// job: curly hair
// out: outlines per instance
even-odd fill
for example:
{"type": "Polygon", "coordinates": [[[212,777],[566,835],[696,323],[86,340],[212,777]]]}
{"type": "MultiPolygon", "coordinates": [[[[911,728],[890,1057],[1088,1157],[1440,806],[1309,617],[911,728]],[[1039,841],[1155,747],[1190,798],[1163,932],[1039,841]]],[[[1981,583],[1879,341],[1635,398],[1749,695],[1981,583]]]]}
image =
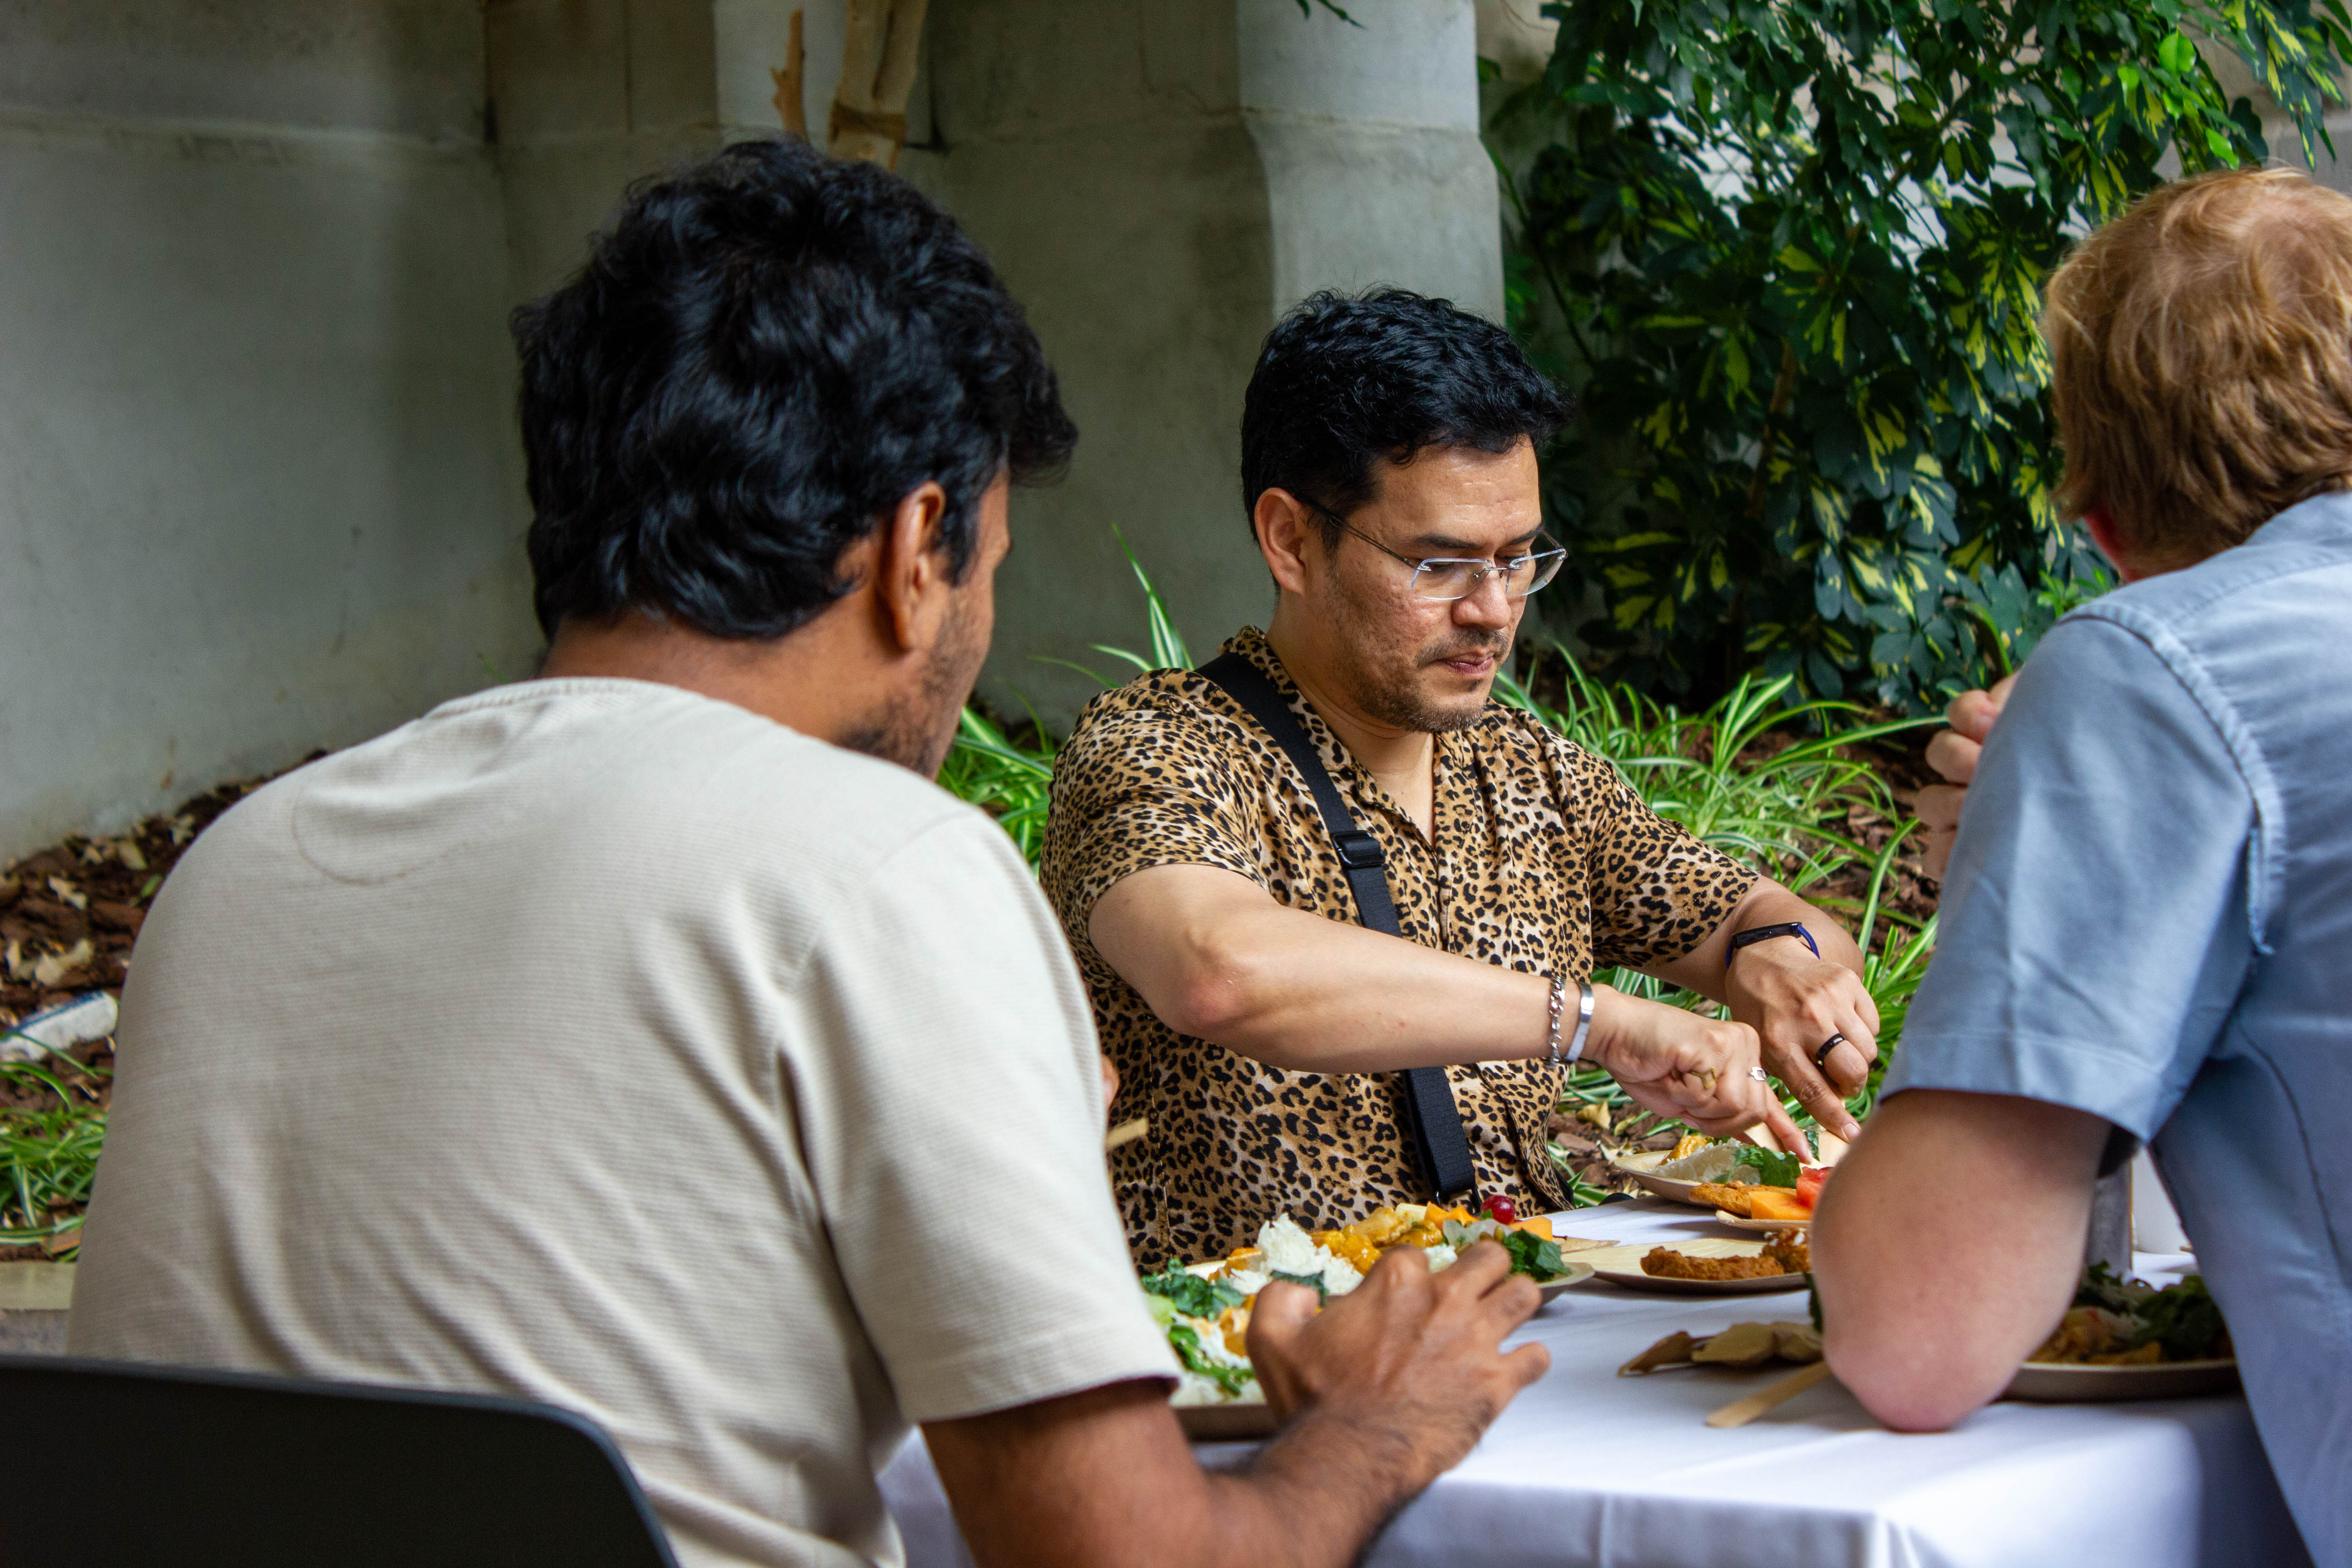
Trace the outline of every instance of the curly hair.
{"type": "Polygon", "coordinates": [[[2048,279],[2043,328],[2053,356],[2053,403],[2067,464],[2057,495],[2066,516],[2104,510],[2126,542],[2158,567],[2184,566],[2240,542],[2284,508],[2318,492],[2352,489],[2352,201],[2290,169],[2221,171],[2160,187],[2085,239],[2048,279]]]}
{"type": "Polygon", "coordinates": [[[1500,455],[1527,438],[1541,448],[1570,413],[1569,398],[1534,368],[1507,331],[1443,300],[1391,288],[1352,296],[1326,290],[1307,297],[1283,318],[1265,339],[1247,389],[1242,425],[1243,501],[1248,516],[1265,489],[1281,488],[1319,510],[1326,545],[1337,544],[1337,522],[1375,497],[1377,459],[1405,466],[1425,447],[1467,447],[1500,455]]]}
{"type": "Polygon", "coordinates": [[[520,420],[534,518],[527,536],[539,621],[551,637],[562,619],[605,620],[633,608],[730,639],[786,635],[850,589],[837,564],[909,491],[935,479],[947,494],[941,526],[951,581],[962,579],[976,543],[978,500],[1001,473],[1029,482],[1058,470],[1076,441],[1038,340],[983,255],[944,213],[902,180],[869,163],[830,161],[794,139],[740,142],[689,170],[637,185],[577,277],[512,320],[521,360],[520,420]]]}

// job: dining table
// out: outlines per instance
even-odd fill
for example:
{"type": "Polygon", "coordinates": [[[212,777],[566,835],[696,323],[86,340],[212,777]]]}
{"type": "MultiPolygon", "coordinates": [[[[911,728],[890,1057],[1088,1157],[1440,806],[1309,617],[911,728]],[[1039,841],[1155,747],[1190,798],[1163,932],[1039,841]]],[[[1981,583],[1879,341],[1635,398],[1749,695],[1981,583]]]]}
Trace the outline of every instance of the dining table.
{"type": "MultiPolygon", "coordinates": [[[[1994,1403],[1940,1434],[1892,1433],[1832,1378],[1738,1427],[1709,1428],[1707,1415],[1789,1374],[1780,1362],[1750,1371],[1703,1366],[1620,1376],[1619,1366],[1677,1329],[1703,1337],[1739,1321],[1806,1321],[1808,1290],[1729,1296],[1660,1294],[1594,1279],[1556,1295],[1507,1342],[1545,1343],[1551,1367],[1507,1407],[1472,1453],[1397,1515],[1364,1561],[1380,1568],[1471,1563],[1535,1568],[2025,1568],[2042,1564],[2223,1565],[2298,1568],[2309,1563],[2240,1393],[2100,1404],[1994,1403]]],[[[883,1491],[905,1540],[909,1568],[967,1568],[971,1562],[918,1433],[883,1472],[883,1491]]],[[[1551,1215],[1560,1236],[1620,1243],[1667,1243],[1733,1236],[1701,1209],[1644,1198],[1551,1215]]],[[[2159,1286],[2196,1268],[2189,1254],[2135,1254],[2135,1273],[2159,1286]]],[[[1216,1442],[1193,1450],[1213,1470],[1246,1467],[1255,1445],[1216,1442]]]]}

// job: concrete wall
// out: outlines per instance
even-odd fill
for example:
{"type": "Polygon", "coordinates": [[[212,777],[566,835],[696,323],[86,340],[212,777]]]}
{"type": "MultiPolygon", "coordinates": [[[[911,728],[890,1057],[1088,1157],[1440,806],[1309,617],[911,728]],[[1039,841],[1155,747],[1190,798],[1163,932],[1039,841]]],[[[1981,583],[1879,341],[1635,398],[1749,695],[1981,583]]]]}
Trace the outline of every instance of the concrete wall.
{"type": "Polygon", "coordinates": [[[1271,609],[1271,592],[1238,500],[1238,426],[1244,388],[1262,339],[1282,310],[1314,289],[1397,282],[1499,316],[1501,279],[1495,180],[1477,142],[1474,16],[1469,0],[1410,0],[1353,8],[1363,27],[1280,0],[933,0],[922,100],[936,151],[909,151],[902,168],[960,216],[1028,307],[1084,437],[1066,482],[1015,500],[1016,550],[999,579],[1000,622],[985,693],[1013,713],[1024,697],[1059,728],[1097,688],[1042,658],[1078,658],[1110,675],[1119,667],[1087,645],[1145,647],[1141,598],[1111,531],[1117,524],[1168,597],[1197,658],[1271,609]]]}
{"type": "Polygon", "coordinates": [[[511,423],[502,189],[482,134],[484,36],[475,0],[253,0],[203,7],[149,0],[19,0],[0,9],[0,857],[24,851],[68,830],[106,829],[223,778],[287,764],[312,748],[359,740],[452,695],[524,672],[536,648],[518,536],[525,521],[511,423]]]}
{"type": "Polygon", "coordinates": [[[483,8],[488,103],[495,121],[498,169],[507,212],[508,286],[516,300],[532,298],[556,287],[583,261],[592,237],[612,216],[628,184],[639,177],[706,156],[720,144],[714,11],[709,0],[488,0],[483,8]]]}
{"type": "MultiPolygon", "coordinates": [[[[806,121],[821,132],[841,68],[842,0],[16,0],[0,6],[0,858],[77,830],[105,830],[202,787],[368,736],[455,694],[527,673],[538,651],[520,541],[525,515],[505,312],[568,276],[632,180],[778,126],[772,84],[793,10],[803,12],[806,121]]],[[[1054,356],[1086,441],[1067,484],[1017,501],[1020,546],[1004,577],[992,694],[1010,710],[1019,689],[1062,725],[1094,687],[1034,656],[1088,658],[1087,643],[1143,644],[1141,600],[1111,532],[1122,526],[1202,654],[1270,602],[1237,500],[1238,410],[1259,342],[1280,311],[1312,289],[1398,281],[1493,315],[1501,308],[1495,189],[1479,146],[1470,0],[1402,0],[1358,7],[1361,28],[1287,0],[933,0],[902,172],[943,200],[992,253],[1054,356]]]]}

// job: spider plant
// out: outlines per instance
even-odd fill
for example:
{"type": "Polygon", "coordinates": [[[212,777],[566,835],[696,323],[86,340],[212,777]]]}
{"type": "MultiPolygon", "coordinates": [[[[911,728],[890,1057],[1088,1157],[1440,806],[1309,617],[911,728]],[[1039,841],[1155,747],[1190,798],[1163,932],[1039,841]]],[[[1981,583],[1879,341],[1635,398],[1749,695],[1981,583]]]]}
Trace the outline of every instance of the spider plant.
{"type": "Polygon", "coordinates": [[[106,1124],[107,1113],[76,1092],[49,1068],[35,1062],[0,1061],[0,1079],[16,1090],[35,1089],[37,1100],[55,1100],[55,1104],[0,1107],[0,1245],[42,1245],[58,1255],[71,1255],[92,1184],[106,1124]]]}

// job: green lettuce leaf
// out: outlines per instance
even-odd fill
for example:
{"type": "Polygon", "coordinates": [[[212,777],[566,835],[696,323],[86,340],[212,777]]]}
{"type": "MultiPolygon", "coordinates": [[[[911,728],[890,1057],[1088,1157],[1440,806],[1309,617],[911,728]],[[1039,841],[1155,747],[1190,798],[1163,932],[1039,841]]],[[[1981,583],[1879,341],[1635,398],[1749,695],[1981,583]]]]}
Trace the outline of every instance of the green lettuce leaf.
{"type": "Polygon", "coordinates": [[[1195,1331],[1188,1325],[1178,1324],[1169,1329],[1169,1340],[1185,1369],[1212,1380],[1228,1397],[1238,1397],[1255,1375],[1252,1369],[1230,1365],[1212,1358],[1206,1353],[1195,1331]]]}
{"type": "Polygon", "coordinates": [[[1794,1190],[1801,1166],[1796,1155],[1767,1150],[1743,1142],[1736,1152],[1734,1163],[1750,1166],[1758,1172],[1760,1184],[1794,1190]]]}
{"type": "Polygon", "coordinates": [[[1513,1272],[1527,1274],[1539,1283],[1560,1277],[1569,1271],[1557,1245],[1553,1241],[1524,1230],[1508,1230],[1499,1239],[1513,1258],[1513,1272]]]}
{"type": "Polygon", "coordinates": [[[1170,1300],[1182,1316],[1215,1320],[1229,1307],[1239,1304],[1244,1298],[1223,1279],[1210,1279],[1188,1273],[1179,1262],[1170,1258],[1159,1274],[1144,1276],[1139,1282],[1146,1293],[1170,1300]]]}

